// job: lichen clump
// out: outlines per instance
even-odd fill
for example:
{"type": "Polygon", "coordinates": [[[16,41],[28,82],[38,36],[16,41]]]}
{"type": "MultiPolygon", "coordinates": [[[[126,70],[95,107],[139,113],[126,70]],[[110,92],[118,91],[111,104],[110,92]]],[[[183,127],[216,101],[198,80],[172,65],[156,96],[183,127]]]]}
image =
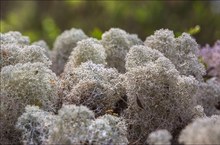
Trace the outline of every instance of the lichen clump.
{"type": "Polygon", "coordinates": [[[61,83],[62,91],[61,89],[62,95],[62,99],[64,104],[80,104],[88,106],[88,107],[94,111],[95,111],[96,115],[102,115],[108,110],[114,110],[116,103],[120,100],[122,96],[124,96],[125,91],[120,79],[119,74],[116,69],[109,68],[105,68],[104,65],[100,64],[95,64],[90,61],[83,63],[78,67],[74,69],[71,73],[64,73],[62,77],[62,85],[61,83]]]}
{"type": "Polygon", "coordinates": [[[120,73],[124,73],[125,71],[125,59],[126,55],[130,48],[131,47],[134,45],[143,44],[143,42],[134,34],[130,34],[121,29],[116,28],[112,28],[104,33],[103,33],[101,42],[103,45],[105,49],[107,54],[107,58],[106,60],[109,67],[116,68],[120,73]]]}
{"type": "Polygon", "coordinates": [[[49,68],[51,64],[52,64],[47,55],[46,56],[46,51],[43,47],[36,45],[29,45],[29,38],[25,36],[23,36],[18,32],[7,32],[9,33],[1,34],[0,40],[1,38],[0,57],[1,58],[0,65],[0,69],[1,69],[5,66],[10,65],[14,65],[18,63],[26,63],[30,62],[32,63],[37,62],[41,62],[48,66],[49,68]]]}
{"type": "Polygon", "coordinates": [[[17,134],[14,134],[14,125],[17,120],[18,116],[20,116],[24,110],[25,106],[30,104],[31,105],[35,105],[39,106],[44,109],[50,111],[56,111],[56,106],[58,102],[58,89],[57,78],[55,74],[48,68],[42,63],[37,62],[35,63],[27,63],[23,64],[19,63],[13,66],[11,65],[3,67],[1,71],[1,123],[1,134],[7,135],[5,138],[11,138],[7,136],[10,136],[14,139],[8,139],[12,141],[19,142],[17,134]],[[7,134],[7,132],[13,132],[13,133],[7,134]]]}
{"type": "Polygon", "coordinates": [[[172,135],[166,130],[162,129],[160,130],[155,131],[151,133],[150,133],[147,139],[147,143],[150,145],[171,145],[171,142],[170,142],[172,138],[172,135]]]}
{"type": "Polygon", "coordinates": [[[76,46],[78,41],[88,38],[84,32],[80,29],[72,28],[72,29],[64,31],[62,34],[57,37],[54,43],[53,54],[53,67],[52,67],[54,72],[59,75],[60,74],[63,72],[64,66],[66,63],[71,53],[76,46]]]}
{"type": "Polygon", "coordinates": [[[180,73],[182,75],[190,76],[188,75],[194,76],[197,80],[202,81],[203,79],[203,75],[205,75],[205,69],[203,65],[198,61],[198,54],[199,52],[198,45],[194,39],[188,34],[184,33],[180,36],[176,38],[175,39],[173,31],[166,29],[161,29],[156,31],[155,31],[154,35],[147,37],[144,43],[145,45],[154,49],[158,50],[164,54],[164,56],[168,58],[174,64],[176,68],[180,73]]]}
{"type": "Polygon", "coordinates": [[[130,50],[129,54],[135,57],[128,57],[127,60],[128,62],[133,60],[137,61],[134,63],[142,62],[135,67],[131,68],[130,67],[128,72],[126,72],[125,77],[125,84],[128,100],[128,108],[125,112],[125,117],[129,126],[129,137],[130,141],[135,142],[136,140],[143,141],[150,132],[155,130],[158,128],[162,128],[166,129],[172,133],[178,128],[180,128],[185,125],[191,120],[193,113],[193,109],[194,105],[192,100],[194,95],[196,94],[198,83],[192,76],[189,77],[180,75],[179,73],[169,59],[165,58],[162,54],[155,50],[150,49],[147,47],[141,46],[137,46],[130,50]],[[130,53],[138,51],[141,55],[132,54],[130,53]],[[138,56],[146,56],[144,62],[142,57],[138,56]]]}
{"type": "Polygon", "coordinates": [[[73,63],[73,67],[77,67],[78,66],[82,63],[88,61],[92,61],[93,63],[100,64],[106,64],[105,59],[106,59],[106,55],[104,47],[101,44],[97,39],[92,38],[88,38],[78,42],[77,45],[72,52],[70,57],[69,60],[70,61],[73,63]]]}
{"type": "Polygon", "coordinates": [[[152,48],[145,46],[138,45],[131,47],[130,50],[127,55],[125,59],[126,59],[126,62],[125,67],[127,71],[128,71],[135,67],[140,66],[144,66],[151,62],[153,62],[160,58],[161,58],[165,59],[164,55],[160,52],[154,49],[150,49],[152,48]]]}
{"type": "Polygon", "coordinates": [[[23,144],[27,144],[38,145],[43,144],[43,142],[47,139],[48,139],[49,134],[49,130],[51,129],[53,124],[57,121],[57,118],[53,113],[44,111],[38,108],[40,107],[36,106],[32,106],[28,105],[27,107],[26,105],[25,111],[18,119],[17,123],[16,124],[16,128],[20,130],[22,133],[22,140],[23,144]]]}
{"type": "Polygon", "coordinates": [[[220,116],[216,115],[214,115],[210,117],[199,118],[194,121],[183,129],[179,137],[179,142],[185,144],[219,144],[220,142],[220,116]]]}
{"type": "Polygon", "coordinates": [[[1,45],[3,44],[14,43],[24,45],[28,45],[30,42],[29,38],[26,36],[21,36],[23,35],[19,32],[15,31],[9,31],[9,32],[2,34],[4,33],[0,33],[0,41],[1,45]]]}
{"type": "Polygon", "coordinates": [[[48,112],[41,110],[37,107],[33,106],[26,106],[26,112],[22,114],[19,118],[16,127],[21,130],[23,135],[23,141],[28,144],[72,144],[70,145],[79,144],[128,144],[128,141],[126,137],[126,127],[124,121],[120,118],[113,116],[109,115],[105,115],[100,117],[96,119],[94,113],[86,107],[82,106],[69,105],[65,105],[58,111],[58,115],[54,115],[48,112]]]}
{"type": "Polygon", "coordinates": [[[80,66],[82,62],[83,63],[89,61],[91,61],[96,64],[101,64],[105,65],[106,63],[106,55],[104,47],[103,47],[97,39],[91,38],[87,38],[89,39],[85,39],[78,42],[77,45],[71,53],[70,57],[69,57],[68,61],[65,66],[63,74],[68,74],[72,72],[75,68],[80,66]]]}
{"type": "Polygon", "coordinates": [[[50,70],[51,62],[46,53],[46,49],[38,45],[30,45],[29,38],[20,34],[22,33],[16,32],[10,32],[1,34],[1,72],[0,76],[1,80],[1,85],[0,83],[1,90],[0,94],[1,98],[0,126],[1,130],[1,144],[11,144],[20,142],[20,136],[19,132],[15,128],[15,123],[17,119],[23,112],[26,105],[36,105],[42,108],[42,109],[54,112],[56,111],[58,102],[58,79],[54,73],[50,70]]]}
{"type": "Polygon", "coordinates": [[[220,82],[215,79],[217,78],[213,78],[208,80],[204,83],[200,83],[198,92],[196,96],[195,101],[198,105],[202,105],[204,107],[204,111],[207,116],[218,115],[220,115],[220,82]]]}
{"type": "Polygon", "coordinates": [[[45,55],[46,53],[47,57],[51,58],[52,57],[51,54],[51,50],[50,50],[48,45],[47,44],[44,40],[38,40],[40,41],[33,42],[32,45],[36,45],[42,47],[45,51],[45,55]]]}
{"type": "MultiPolygon", "coordinates": [[[[4,67],[3,68],[1,72],[1,93],[4,94],[9,97],[15,98],[19,99],[16,101],[20,101],[27,102],[34,104],[37,103],[41,106],[47,110],[54,110],[54,105],[56,101],[57,97],[57,78],[55,74],[43,64],[38,62],[36,63],[30,63],[20,64],[20,63],[13,66],[11,65],[4,67]]],[[[3,100],[3,104],[6,103],[6,100],[3,100]]]]}

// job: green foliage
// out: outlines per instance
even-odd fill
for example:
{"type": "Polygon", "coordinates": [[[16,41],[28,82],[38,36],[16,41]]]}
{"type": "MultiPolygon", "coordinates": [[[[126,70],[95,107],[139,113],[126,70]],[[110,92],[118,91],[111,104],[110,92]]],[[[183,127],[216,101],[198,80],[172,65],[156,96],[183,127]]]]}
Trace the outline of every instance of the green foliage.
{"type": "Polygon", "coordinates": [[[32,30],[27,30],[29,31],[26,31],[23,33],[24,35],[29,36],[29,37],[32,43],[33,42],[39,40],[41,34],[40,33],[40,32],[32,30]]]}
{"type": "MultiPolygon", "coordinates": [[[[188,28],[190,29],[188,29],[184,31],[191,35],[194,36],[201,32],[201,27],[198,25],[197,25],[193,27],[188,28]]],[[[182,36],[180,35],[184,32],[175,32],[175,37],[177,37],[182,36]]]]}
{"type": "Polygon", "coordinates": [[[42,24],[44,35],[46,35],[48,38],[48,40],[50,44],[53,43],[53,42],[58,35],[60,34],[60,30],[53,19],[50,17],[45,17],[42,22],[42,24]]]}
{"type": "Polygon", "coordinates": [[[90,33],[91,37],[92,37],[96,38],[100,40],[103,32],[97,27],[95,27],[90,33]]]}
{"type": "Polygon", "coordinates": [[[201,30],[199,25],[196,25],[196,26],[189,29],[187,33],[191,34],[192,35],[198,34],[201,30]]]}
{"type": "Polygon", "coordinates": [[[155,29],[166,28],[174,30],[176,32],[182,32],[175,35],[179,36],[183,32],[187,32],[194,36],[198,41],[199,44],[212,43],[216,41],[220,36],[220,18],[219,20],[220,13],[215,10],[217,6],[215,1],[91,1],[38,1],[30,0],[28,1],[5,1],[1,2],[1,18],[0,22],[1,26],[1,32],[5,32],[11,30],[16,30],[28,35],[32,41],[43,39],[51,46],[56,36],[62,31],[74,27],[82,28],[85,32],[100,40],[101,32],[107,30],[112,27],[119,27],[131,33],[137,33],[141,39],[145,39],[146,36],[152,34],[155,29]],[[201,35],[196,35],[199,31],[201,35]],[[201,27],[203,31],[200,31],[201,27]]]}

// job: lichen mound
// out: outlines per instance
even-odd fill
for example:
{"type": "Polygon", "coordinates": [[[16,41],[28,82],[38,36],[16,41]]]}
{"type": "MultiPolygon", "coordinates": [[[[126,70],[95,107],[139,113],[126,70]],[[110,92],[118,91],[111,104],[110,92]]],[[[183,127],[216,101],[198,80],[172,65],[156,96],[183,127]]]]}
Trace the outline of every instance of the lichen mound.
{"type": "Polygon", "coordinates": [[[175,39],[173,31],[166,29],[161,29],[156,31],[155,31],[154,35],[147,37],[144,43],[145,45],[154,49],[158,50],[164,54],[164,56],[168,58],[174,64],[176,68],[180,73],[182,75],[190,76],[188,75],[194,76],[197,80],[202,81],[203,81],[203,75],[205,75],[205,69],[203,65],[198,61],[198,56],[199,52],[198,45],[194,39],[188,34],[184,33],[180,36],[176,38],[175,39]]]}
{"type": "Polygon", "coordinates": [[[81,29],[71,28],[73,29],[67,30],[66,30],[61,34],[57,37],[54,43],[53,54],[53,68],[52,66],[54,73],[55,71],[58,75],[62,73],[65,65],[71,53],[76,46],[78,41],[88,38],[81,29]]]}
{"type": "Polygon", "coordinates": [[[125,90],[121,82],[120,75],[117,71],[116,69],[109,68],[105,68],[104,65],[100,64],[95,64],[90,61],[83,63],[78,67],[74,69],[71,73],[64,73],[62,77],[61,88],[62,96],[62,100],[64,104],[80,104],[85,105],[95,112],[96,116],[103,115],[108,110],[114,110],[116,106],[116,104],[125,94],[125,90]]]}
{"type": "Polygon", "coordinates": [[[162,55],[159,51],[153,50],[147,47],[143,46],[134,46],[134,48],[130,50],[129,55],[133,55],[134,57],[127,56],[127,61],[132,63],[128,63],[129,71],[125,73],[125,85],[128,99],[127,103],[128,107],[125,111],[124,116],[128,124],[128,138],[131,143],[137,142],[141,143],[145,141],[149,133],[157,129],[166,129],[173,134],[177,130],[190,122],[192,118],[194,109],[193,96],[195,97],[198,86],[198,81],[191,76],[189,77],[181,75],[179,73],[175,68],[171,61],[162,55]],[[133,67],[133,61],[138,65],[133,67]],[[143,53],[136,55],[136,52],[143,53]],[[146,57],[144,58],[138,56],[140,56],[146,57]]]}
{"type": "Polygon", "coordinates": [[[48,68],[42,63],[36,62],[38,63],[27,63],[23,64],[19,63],[13,66],[12,65],[6,66],[2,68],[0,77],[1,79],[1,107],[0,118],[1,122],[0,124],[1,132],[1,137],[6,140],[2,142],[5,144],[14,143],[19,143],[19,136],[14,127],[15,123],[17,119],[23,112],[26,105],[36,105],[42,108],[42,109],[55,112],[57,108],[58,98],[58,82],[56,75],[48,68]]]}
{"type": "Polygon", "coordinates": [[[21,115],[18,120],[17,124],[17,128],[22,131],[23,137],[23,142],[30,144],[34,144],[38,145],[43,144],[71,144],[69,145],[81,144],[128,144],[128,141],[126,137],[126,129],[125,122],[120,118],[113,116],[109,115],[105,115],[95,119],[94,113],[85,106],[65,105],[58,111],[58,114],[56,115],[50,113],[42,110],[34,106],[26,106],[26,112],[21,115]]]}
{"type": "Polygon", "coordinates": [[[219,144],[220,142],[220,116],[218,115],[214,115],[210,117],[199,118],[195,120],[187,126],[185,128],[181,133],[179,137],[179,142],[183,144],[219,144]]]}
{"type": "Polygon", "coordinates": [[[10,65],[14,65],[18,63],[26,63],[30,62],[32,63],[39,62],[43,63],[49,67],[50,67],[52,63],[51,62],[48,57],[46,50],[46,49],[41,46],[37,45],[30,45],[29,42],[29,38],[25,36],[22,36],[20,32],[12,32],[14,31],[1,34],[3,33],[0,34],[1,47],[0,45],[0,59],[1,57],[0,66],[0,70],[5,66],[10,65]]]}
{"type": "Polygon", "coordinates": [[[103,45],[105,49],[107,54],[107,58],[106,60],[109,67],[116,68],[120,73],[124,73],[125,71],[125,59],[126,55],[130,48],[131,47],[134,45],[139,45],[144,43],[134,34],[130,34],[121,29],[117,28],[112,28],[104,33],[103,33],[101,42],[103,45]]]}
{"type": "Polygon", "coordinates": [[[207,116],[218,115],[220,115],[220,82],[215,78],[213,78],[206,81],[207,82],[201,83],[199,85],[199,89],[195,99],[196,104],[201,105],[204,107],[204,111],[207,116]]]}
{"type": "Polygon", "coordinates": [[[153,132],[150,133],[147,139],[147,143],[150,145],[171,145],[171,142],[172,136],[167,130],[161,129],[162,130],[157,130],[153,132]]]}

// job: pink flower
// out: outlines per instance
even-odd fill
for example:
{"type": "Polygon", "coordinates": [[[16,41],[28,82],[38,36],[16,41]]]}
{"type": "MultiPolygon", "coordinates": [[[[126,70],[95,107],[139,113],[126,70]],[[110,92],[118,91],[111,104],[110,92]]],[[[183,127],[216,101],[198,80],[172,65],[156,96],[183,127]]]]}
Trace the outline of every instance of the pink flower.
{"type": "Polygon", "coordinates": [[[200,56],[202,57],[204,61],[207,65],[207,75],[215,77],[220,77],[220,40],[219,40],[213,45],[215,46],[211,47],[208,45],[207,45],[200,50],[200,56]]]}

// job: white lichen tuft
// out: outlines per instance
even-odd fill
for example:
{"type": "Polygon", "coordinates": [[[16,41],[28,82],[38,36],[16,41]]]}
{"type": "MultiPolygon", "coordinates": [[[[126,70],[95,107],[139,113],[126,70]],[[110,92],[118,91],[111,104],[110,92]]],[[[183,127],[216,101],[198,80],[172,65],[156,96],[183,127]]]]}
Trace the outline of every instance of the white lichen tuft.
{"type": "Polygon", "coordinates": [[[42,107],[47,110],[54,110],[54,105],[58,97],[57,94],[57,80],[58,82],[56,75],[48,68],[42,63],[36,62],[38,63],[29,63],[21,64],[19,63],[14,66],[10,65],[10,66],[3,67],[1,73],[1,92],[9,97],[11,97],[14,99],[19,99],[16,101],[22,101],[28,103],[34,104],[39,103],[40,107],[42,107]]]}
{"type": "MultiPolygon", "coordinates": [[[[50,67],[52,63],[51,62],[46,54],[46,53],[45,49],[39,46],[35,45],[29,45],[25,43],[24,44],[21,42],[23,42],[23,38],[21,38],[22,40],[17,40],[18,39],[16,36],[14,39],[12,39],[13,37],[9,35],[7,37],[8,33],[6,33],[1,35],[5,36],[2,38],[0,39],[4,39],[1,41],[0,54],[1,58],[0,65],[0,69],[5,66],[10,65],[14,65],[18,63],[26,63],[30,62],[32,63],[39,62],[43,63],[49,67],[50,67]],[[3,38],[5,37],[8,38],[9,40],[6,39],[6,40],[3,38]],[[12,41],[9,41],[10,39],[11,37],[12,41]]],[[[22,37],[24,36],[19,36],[22,37]]],[[[15,34],[17,34],[16,32],[15,34]]],[[[19,32],[18,34],[20,34],[19,32]]],[[[10,35],[10,32],[9,33],[10,35]]]]}
{"type": "Polygon", "coordinates": [[[48,142],[49,143],[63,144],[68,143],[73,145],[76,144],[127,144],[128,142],[126,136],[126,132],[121,132],[121,130],[126,130],[126,126],[120,125],[117,124],[124,124],[124,123],[120,118],[109,115],[107,117],[106,115],[96,119],[94,117],[94,113],[84,106],[66,105],[59,111],[58,115],[61,119],[53,126],[55,127],[51,132],[48,142]]]}
{"type": "Polygon", "coordinates": [[[6,33],[0,33],[0,43],[1,45],[5,44],[14,43],[22,45],[29,45],[30,41],[28,37],[24,36],[21,36],[23,35],[19,32],[15,31],[10,31],[6,33]]]}
{"type": "Polygon", "coordinates": [[[199,118],[206,117],[206,114],[204,112],[204,108],[200,105],[198,105],[194,107],[194,114],[193,118],[195,119],[199,118]]]}
{"type": "Polygon", "coordinates": [[[120,144],[124,145],[129,143],[128,142],[126,135],[127,132],[125,123],[120,118],[110,115],[106,115],[102,116],[93,121],[89,127],[88,131],[91,132],[92,132],[89,137],[89,140],[91,140],[90,145],[91,143],[96,144],[120,144]]]}
{"type": "Polygon", "coordinates": [[[161,128],[166,129],[172,133],[174,133],[178,127],[180,128],[187,124],[192,119],[194,106],[193,101],[193,96],[195,96],[198,86],[198,82],[192,77],[183,76],[179,74],[175,67],[170,61],[169,59],[165,58],[162,54],[147,47],[136,46],[131,49],[127,58],[129,62],[127,66],[129,71],[125,75],[125,84],[128,100],[128,108],[125,112],[124,116],[129,126],[128,133],[128,138],[131,143],[136,142],[136,141],[140,143],[144,141],[149,133],[157,129],[161,128]],[[138,64],[135,68],[133,64],[138,64]],[[143,56],[143,58],[137,56],[143,56]],[[135,47],[137,50],[134,51],[135,47]]]}
{"type": "Polygon", "coordinates": [[[83,63],[78,67],[76,68],[71,72],[69,73],[64,73],[62,77],[61,89],[62,95],[62,99],[64,104],[80,104],[85,105],[91,109],[95,112],[97,116],[102,115],[108,110],[112,110],[114,109],[116,104],[121,98],[121,97],[125,95],[125,91],[124,88],[121,83],[119,76],[119,74],[116,69],[109,68],[105,68],[104,65],[100,64],[95,64],[90,61],[83,63]]]}
{"type": "Polygon", "coordinates": [[[39,144],[37,145],[46,144],[71,144],[69,145],[81,144],[128,144],[128,141],[126,137],[126,129],[125,122],[120,118],[113,116],[109,115],[105,115],[100,117],[96,119],[94,113],[85,106],[65,105],[59,110],[57,115],[54,115],[48,112],[41,110],[37,107],[31,106],[26,106],[26,112],[19,118],[17,123],[17,127],[22,133],[23,138],[23,142],[27,144],[39,144]]]}
{"type": "Polygon", "coordinates": [[[147,142],[149,145],[171,145],[171,142],[172,136],[169,131],[165,130],[166,129],[163,129],[159,130],[152,132],[148,135],[147,142]]]}
{"type": "Polygon", "coordinates": [[[208,80],[204,83],[200,83],[198,92],[196,96],[195,101],[198,105],[200,105],[204,107],[204,111],[207,116],[216,115],[220,115],[220,82],[218,81],[214,78],[208,80]]]}
{"type": "Polygon", "coordinates": [[[23,144],[27,144],[38,145],[43,144],[44,141],[48,139],[48,137],[50,129],[52,129],[52,125],[57,121],[57,117],[53,114],[52,113],[41,110],[38,106],[28,106],[30,105],[26,106],[25,111],[18,119],[18,120],[16,124],[16,128],[22,132],[22,138],[23,144]]]}
{"type": "Polygon", "coordinates": [[[77,29],[73,28],[72,29],[64,31],[62,34],[57,37],[54,44],[54,48],[53,49],[54,51],[53,56],[54,54],[53,61],[53,69],[56,74],[60,74],[63,72],[64,66],[66,63],[72,51],[73,51],[77,44],[77,42],[82,40],[88,38],[81,29],[77,29]]]}
{"type": "Polygon", "coordinates": [[[126,55],[130,48],[131,47],[134,45],[140,45],[144,43],[136,36],[138,35],[130,34],[121,29],[117,28],[111,28],[110,30],[104,33],[103,33],[101,42],[103,45],[105,49],[107,54],[107,58],[106,60],[109,67],[111,67],[116,68],[119,72],[124,73],[125,71],[125,59],[126,55]]]}
{"type": "Polygon", "coordinates": [[[174,64],[176,68],[180,73],[182,75],[190,76],[188,75],[194,76],[197,80],[202,81],[203,81],[203,75],[205,75],[205,69],[203,65],[198,61],[198,45],[194,39],[188,34],[187,33],[183,33],[182,35],[177,38],[174,37],[173,31],[171,31],[167,29],[161,29],[156,31],[155,31],[154,35],[152,35],[146,38],[145,42],[144,42],[146,46],[150,47],[153,49],[159,50],[161,52],[174,64]]]}
{"type": "Polygon", "coordinates": [[[36,45],[41,47],[45,49],[45,50],[49,50],[49,46],[47,44],[44,40],[38,40],[40,41],[33,42],[32,45],[36,45]]]}
{"type": "Polygon", "coordinates": [[[1,135],[5,138],[9,139],[11,143],[19,143],[19,136],[14,127],[15,123],[17,119],[23,112],[26,105],[36,105],[40,107],[45,110],[52,111],[56,111],[57,107],[58,99],[58,89],[57,78],[55,74],[48,68],[42,63],[36,62],[38,63],[27,63],[23,64],[19,63],[13,66],[12,65],[6,66],[2,68],[0,77],[1,79],[1,91],[0,96],[1,94],[1,105],[0,118],[1,122],[0,125],[1,131],[1,135]]]}
{"type": "Polygon", "coordinates": [[[32,45],[36,45],[42,47],[45,51],[45,53],[50,59],[51,55],[50,57],[51,53],[51,52],[48,45],[47,44],[44,40],[38,40],[40,41],[33,42],[32,45]]]}
{"type": "Polygon", "coordinates": [[[80,144],[80,142],[85,141],[87,140],[88,136],[88,127],[91,123],[91,119],[92,120],[95,118],[94,113],[87,108],[83,106],[68,105],[64,105],[58,112],[58,120],[53,126],[52,130],[50,131],[50,135],[48,139],[47,144],[80,144]]]}
{"type": "Polygon", "coordinates": [[[97,39],[91,38],[87,38],[89,39],[85,39],[78,42],[77,45],[72,52],[66,65],[65,64],[64,73],[70,73],[77,67],[81,65],[81,63],[88,62],[86,61],[91,61],[96,64],[103,64],[105,65],[106,63],[105,58],[106,60],[106,55],[104,47],[103,47],[97,39]]]}
{"type": "Polygon", "coordinates": [[[195,120],[183,129],[179,137],[179,143],[186,144],[219,144],[220,142],[220,116],[216,115],[214,115],[210,117],[199,118],[195,120]]]}
{"type": "Polygon", "coordinates": [[[127,71],[130,70],[135,67],[140,66],[144,66],[151,62],[153,62],[157,60],[159,58],[163,58],[161,57],[165,58],[163,54],[160,52],[154,49],[152,49],[146,46],[141,45],[137,45],[132,47],[131,48],[127,55],[125,61],[126,59],[126,62],[125,67],[127,71]]]}

